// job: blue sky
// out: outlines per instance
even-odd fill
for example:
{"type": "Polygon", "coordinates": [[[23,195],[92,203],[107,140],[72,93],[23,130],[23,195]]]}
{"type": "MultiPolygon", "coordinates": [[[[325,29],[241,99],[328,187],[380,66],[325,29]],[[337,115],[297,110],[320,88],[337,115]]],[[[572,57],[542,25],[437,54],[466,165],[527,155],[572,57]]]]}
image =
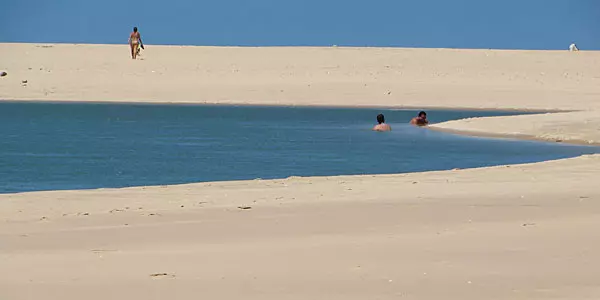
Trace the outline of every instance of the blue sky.
{"type": "Polygon", "coordinates": [[[365,0],[173,0],[169,1],[147,0],[132,1],[120,0],[0,0],[0,42],[126,43],[128,35],[134,25],[139,27],[146,44],[227,45],[253,46],[298,45],[316,46],[320,45],[471,48],[528,49],[566,49],[573,40],[580,48],[600,50],[600,0],[365,0]]]}

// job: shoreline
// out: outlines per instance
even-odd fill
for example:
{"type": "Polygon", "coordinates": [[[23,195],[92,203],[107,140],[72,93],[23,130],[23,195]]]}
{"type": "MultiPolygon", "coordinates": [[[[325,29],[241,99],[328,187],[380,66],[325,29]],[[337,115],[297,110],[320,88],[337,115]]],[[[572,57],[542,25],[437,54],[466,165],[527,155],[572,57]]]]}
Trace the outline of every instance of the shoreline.
{"type": "MultiPolygon", "coordinates": [[[[186,195],[181,199],[182,203],[190,201],[189,196],[200,196],[195,193],[218,188],[230,189],[236,195],[242,195],[244,190],[251,191],[257,186],[265,187],[264,193],[279,192],[297,184],[308,186],[318,184],[328,188],[331,181],[345,185],[350,182],[363,182],[361,189],[370,190],[369,183],[372,179],[382,180],[392,184],[400,183],[407,187],[421,183],[414,179],[438,178],[428,183],[435,186],[441,183],[440,178],[453,178],[453,182],[446,180],[445,184],[452,183],[468,183],[468,181],[456,180],[457,177],[470,178],[475,181],[494,182],[488,178],[477,180],[470,175],[477,174],[483,174],[491,172],[500,173],[509,170],[513,172],[531,169],[548,169],[547,166],[561,165],[566,166],[572,163],[591,170],[595,165],[586,165],[580,162],[588,160],[600,163],[600,153],[578,155],[577,156],[537,162],[476,167],[472,168],[459,168],[447,170],[434,170],[417,172],[378,174],[307,176],[291,176],[284,178],[267,179],[229,180],[184,183],[164,185],[132,186],[115,188],[107,187],[85,189],[32,191],[13,193],[0,193],[0,200],[17,202],[25,200],[27,206],[41,204],[34,201],[27,201],[38,197],[55,196],[62,201],[63,209],[75,210],[86,207],[78,205],[79,198],[90,199],[94,202],[105,197],[108,203],[92,203],[99,205],[102,209],[88,210],[89,213],[102,214],[108,212],[110,206],[135,205],[131,203],[120,203],[111,199],[110,195],[125,200],[127,195],[142,195],[153,198],[154,203],[147,203],[159,209],[175,210],[179,208],[178,204],[174,206],[165,206],[157,201],[173,191],[186,191],[186,195]]],[[[277,205],[279,198],[273,200],[261,201],[240,200],[239,204],[251,202],[259,206],[265,205],[270,206],[277,205]]],[[[233,208],[231,201],[210,201],[210,208],[233,208]]],[[[321,202],[299,202],[291,201],[285,205],[319,205],[321,202]]],[[[534,178],[527,178],[528,183],[542,184],[534,178]]],[[[10,204],[0,201],[0,208],[4,205],[10,208],[10,204]]],[[[525,178],[529,176],[527,171],[518,176],[525,178]]],[[[0,210],[0,218],[9,212],[0,210]]],[[[225,197],[232,200],[237,197],[228,195],[225,197]]],[[[426,194],[435,194],[436,190],[431,190],[426,194]]],[[[344,198],[333,202],[347,202],[344,198]]],[[[57,212],[53,212],[53,217],[58,218],[57,212]]],[[[257,198],[253,193],[250,198],[257,198]]],[[[13,217],[24,217],[18,214],[13,217]]],[[[144,211],[151,208],[145,206],[144,211]]],[[[78,214],[72,210],[70,214],[78,214]]],[[[130,199],[137,200],[137,196],[130,199]]],[[[364,201],[355,199],[353,201],[364,201]]]]}
{"type": "MultiPolygon", "coordinates": [[[[500,133],[482,132],[466,130],[462,130],[443,128],[437,127],[434,124],[427,127],[428,130],[464,136],[485,138],[500,139],[507,139],[517,141],[527,141],[547,143],[554,143],[572,145],[583,146],[596,147],[600,147],[600,142],[590,142],[583,140],[572,139],[562,140],[553,140],[549,138],[538,137],[533,135],[519,134],[500,133]]],[[[460,121],[465,119],[454,120],[456,121],[460,121]]]]}
{"type": "Polygon", "coordinates": [[[319,108],[334,109],[338,108],[343,109],[374,109],[397,110],[427,110],[458,111],[509,112],[519,113],[538,114],[568,112],[576,112],[579,110],[547,109],[511,108],[486,108],[462,107],[426,106],[412,106],[366,105],[330,105],[308,104],[291,104],[247,103],[242,101],[238,102],[234,101],[228,102],[205,102],[199,103],[195,101],[181,101],[161,102],[157,101],[147,102],[142,101],[110,100],[103,101],[69,100],[44,100],[22,99],[0,99],[0,103],[16,103],[63,104],[100,104],[129,105],[184,106],[225,106],[248,107],[282,107],[287,108],[292,107],[319,108]]]}
{"type": "MultiPolygon", "coordinates": [[[[216,184],[229,182],[276,181],[287,180],[295,178],[307,178],[312,179],[333,178],[355,176],[378,176],[376,177],[413,174],[422,174],[434,172],[446,172],[455,171],[455,169],[446,169],[444,170],[435,170],[411,172],[391,173],[383,173],[352,175],[345,174],[321,176],[293,176],[281,178],[269,179],[255,179],[208,181],[188,182],[173,184],[140,185],[119,187],[102,187],[75,189],[41,190],[26,191],[20,192],[0,193],[0,196],[5,195],[14,195],[34,193],[57,192],[115,190],[137,188],[152,188],[166,186],[178,188],[182,186],[198,184],[216,184]]],[[[308,105],[274,105],[252,104],[218,104],[196,103],[159,103],[137,102],[95,101],[42,101],[0,100],[0,103],[13,103],[66,104],[79,104],[83,105],[92,104],[157,106],[213,106],[262,107],[301,107],[335,109],[339,108],[352,109],[375,109],[398,110],[420,110],[424,107],[383,107],[361,106],[330,106],[308,105]]],[[[423,129],[463,136],[474,137],[511,140],[508,142],[529,141],[538,142],[551,144],[556,143],[597,148],[600,155],[600,143],[591,143],[581,140],[554,141],[529,135],[522,135],[500,134],[441,128],[436,127],[437,123],[421,128],[423,129]]],[[[511,112],[515,112],[517,117],[521,113],[531,113],[536,114],[573,112],[575,111],[545,111],[525,110],[515,109],[511,110],[497,109],[467,109],[466,111],[511,112]]],[[[502,165],[474,167],[472,168],[461,168],[458,170],[468,170],[509,166],[526,165],[546,162],[555,160],[547,160],[534,163],[521,163],[502,165]]],[[[430,109],[452,111],[465,111],[463,108],[427,108],[430,109]]],[[[574,158],[589,155],[590,154],[586,154],[569,158],[574,158]]],[[[454,121],[468,120],[463,119],[449,120],[454,121]]],[[[570,159],[568,158],[554,159],[557,160],[570,159]]]]}

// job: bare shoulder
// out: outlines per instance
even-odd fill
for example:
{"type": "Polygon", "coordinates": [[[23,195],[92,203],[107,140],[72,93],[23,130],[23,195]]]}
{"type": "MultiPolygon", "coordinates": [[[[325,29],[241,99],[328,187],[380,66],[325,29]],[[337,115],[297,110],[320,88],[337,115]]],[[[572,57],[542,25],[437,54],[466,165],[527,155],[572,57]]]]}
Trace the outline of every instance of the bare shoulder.
{"type": "Polygon", "coordinates": [[[390,126],[386,124],[381,124],[374,126],[372,130],[375,131],[383,132],[386,131],[391,131],[391,126],[390,126]]]}

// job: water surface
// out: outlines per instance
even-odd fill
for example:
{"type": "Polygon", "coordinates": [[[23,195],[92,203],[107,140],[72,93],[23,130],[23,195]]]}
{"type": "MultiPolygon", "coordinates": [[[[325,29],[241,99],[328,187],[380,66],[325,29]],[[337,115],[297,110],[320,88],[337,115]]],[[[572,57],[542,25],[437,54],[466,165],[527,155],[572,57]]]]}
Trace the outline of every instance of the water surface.
{"type": "MultiPolygon", "coordinates": [[[[404,110],[326,108],[159,105],[50,103],[4,103],[0,107],[0,193],[48,190],[155,185],[228,180],[285,178],[291,176],[399,173],[532,162],[570,157],[597,152],[598,148],[560,144],[467,137],[431,131],[406,125],[417,112],[404,110]],[[370,132],[378,113],[384,113],[393,130],[389,133],[370,132]]],[[[469,111],[427,111],[432,122],[478,116],[505,115],[510,113],[469,111]]]]}

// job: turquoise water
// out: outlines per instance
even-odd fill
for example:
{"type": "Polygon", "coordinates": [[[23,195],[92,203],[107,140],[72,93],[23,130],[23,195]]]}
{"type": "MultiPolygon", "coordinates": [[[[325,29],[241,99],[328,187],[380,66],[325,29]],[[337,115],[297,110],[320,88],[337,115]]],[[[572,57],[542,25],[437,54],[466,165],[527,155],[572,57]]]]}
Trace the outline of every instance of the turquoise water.
{"type": "MultiPolygon", "coordinates": [[[[441,133],[406,125],[417,112],[402,110],[319,108],[158,105],[22,103],[3,102],[0,108],[0,193],[48,190],[155,185],[227,180],[283,178],[293,176],[399,173],[531,162],[570,157],[597,152],[599,148],[535,142],[476,138],[441,133]],[[370,132],[378,113],[384,113],[393,130],[389,133],[370,132]]],[[[430,120],[434,122],[477,116],[504,115],[509,113],[462,111],[428,111],[430,120]]]]}

